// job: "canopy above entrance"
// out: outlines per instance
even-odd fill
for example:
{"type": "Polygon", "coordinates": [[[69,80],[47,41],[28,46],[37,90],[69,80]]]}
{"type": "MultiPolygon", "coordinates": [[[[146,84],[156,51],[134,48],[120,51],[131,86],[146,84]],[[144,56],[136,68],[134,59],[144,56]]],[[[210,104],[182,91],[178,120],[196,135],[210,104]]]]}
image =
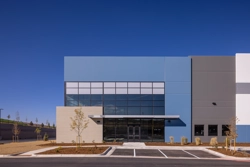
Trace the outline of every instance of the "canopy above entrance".
{"type": "Polygon", "coordinates": [[[156,118],[171,119],[177,119],[181,117],[178,115],[88,115],[89,118],[156,118]]]}

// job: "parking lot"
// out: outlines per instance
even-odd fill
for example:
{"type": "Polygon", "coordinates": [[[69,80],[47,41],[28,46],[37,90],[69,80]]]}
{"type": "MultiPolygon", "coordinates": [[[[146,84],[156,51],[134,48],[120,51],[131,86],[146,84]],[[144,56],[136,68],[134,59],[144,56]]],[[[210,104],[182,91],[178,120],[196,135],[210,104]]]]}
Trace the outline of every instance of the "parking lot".
{"type": "Polygon", "coordinates": [[[168,158],[192,158],[196,159],[205,158],[221,158],[219,157],[204,151],[200,150],[172,150],[154,149],[117,149],[110,155],[113,156],[120,156],[145,157],[149,157],[168,158]]]}

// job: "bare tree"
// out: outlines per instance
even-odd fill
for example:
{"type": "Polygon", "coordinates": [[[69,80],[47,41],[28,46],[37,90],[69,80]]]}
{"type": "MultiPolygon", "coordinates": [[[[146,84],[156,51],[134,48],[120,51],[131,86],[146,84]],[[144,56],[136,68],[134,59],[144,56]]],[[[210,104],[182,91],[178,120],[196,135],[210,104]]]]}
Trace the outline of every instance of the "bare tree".
{"type": "Polygon", "coordinates": [[[81,135],[84,129],[86,129],[88,125],[89,121],[84,115],[83,111],[82,113],[82,108],[78,109],[75,109],[75,115],[74,117],[70,117],[71,120],[70,129],[75,131],[77,134],[76,139],[76,143],[78,142],[80,146],[81,139],[81,135]]]}
{"type": "Polygon", "coordinates": [[[46,120],[46,124],[48,127],[49,122],[50,121],[46,120]]]}
{"type": "Polygon", "coordinates": [[[26,123],[28,123],[28,118],[26,116],[26,123]]]}
{"type": "Polygon", "coordinates": [[[13,125],[12,133],[14,134],[13,138],[14,137],[13,141],[15,142],[18,141],[18,135],[19,135],[21,131],[19,127],[18,128],[18,124],[16,121],[13,125]]]}
{"type": "MultiPolygon", "coordinates": [[[[226,131],[226,137],[227,135],[226,139],[226,143],[228,138],[231,142],[232,139],[234,142],[234,151],[235,153],[236,138],[238,137],[236,123],[240,120],[236,117],[234,117],[230,119],[229,124],[227,127],[228,129],[228,131],[226,131]]],[[[228,143],[227,144],[228,146],[228,143]]],[[[226,147],[227,149],[227,146],[226,147]]]]}

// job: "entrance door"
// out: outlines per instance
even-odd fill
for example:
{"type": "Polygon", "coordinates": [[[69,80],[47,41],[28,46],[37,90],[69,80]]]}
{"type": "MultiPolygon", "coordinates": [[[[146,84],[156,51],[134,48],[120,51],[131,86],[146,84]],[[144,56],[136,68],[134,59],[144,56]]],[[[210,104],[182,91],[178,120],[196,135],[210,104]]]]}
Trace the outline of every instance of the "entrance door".
{"type": "Polygon", "coordinates": [[[128,125],[128,142],[139,142],[140,140],[140,135],[141,137],[140,132],[140,125],[128,125]]]}

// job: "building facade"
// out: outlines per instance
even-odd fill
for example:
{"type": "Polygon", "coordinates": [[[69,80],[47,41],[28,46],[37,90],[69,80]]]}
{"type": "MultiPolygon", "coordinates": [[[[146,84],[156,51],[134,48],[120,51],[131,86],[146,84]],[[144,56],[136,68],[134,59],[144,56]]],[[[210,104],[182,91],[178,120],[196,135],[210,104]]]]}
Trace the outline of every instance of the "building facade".
{"type": "Polygon", "coordinates": [[[225,138],[225,132],[230,121],[233,117],[237,116],[240,120],[237,125],[239,135],[238,142],[250,142],[250,120],[245,117],[246,115],[250,116],[250,105],[246,102],[250,100],[250,86],[250,68],[246,65],[250,63],[250,54],[236,54],[236,56],[201,56],[179,57],[110,57],[103,56],[101,57],[94,56],[90,57],[86,56],[80,57],[65,57],[64,62],[64,106],[57,108],[57,142],[70,142],[76,138],[76,133],[70,130],[70,117],[74,116],[74,110],[80,107],[89,121],[89,126],[83,131],[82,138],[85,142],[119,141],[130,142],[140,141],[169,142],[169,137],[173,136],[176,142],[180,141],[182,136],[188,137],[188,141],[194,141],[194,137],[200,137],[204,142],[215,136],[222,142],[225,138]]]}

